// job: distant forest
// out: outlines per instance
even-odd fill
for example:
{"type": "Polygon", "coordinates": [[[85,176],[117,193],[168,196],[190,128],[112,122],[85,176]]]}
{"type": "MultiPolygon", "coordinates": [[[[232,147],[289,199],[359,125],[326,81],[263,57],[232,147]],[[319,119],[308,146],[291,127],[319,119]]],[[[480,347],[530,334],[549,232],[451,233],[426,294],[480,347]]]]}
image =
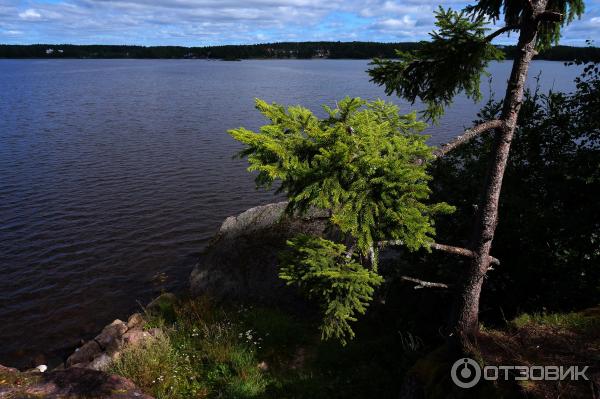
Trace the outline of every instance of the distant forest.
{"type": "MultiPolygon", "coordinates": [[[[151,59],[215,59],[228,60],[251,59],[281,59],[294,58],[307,59],[314,58],[349,59],[394,58],[396,49],[405,51],[417,48],[419,44],[414,42],[394,43],[362,42],[285,42],[247,45],[233,45],[198,47],[162,46],[93,45],[66,45],[47,44],[25,45],[0,45],[0,58],[128,58],[151,59]]],[[[581,47],[557,46],[538,54],[537,59],[564,61],[579,59],[598,61],[600,57],[600,48],[592,47],[581,47]]],[[[498,46],[505,51],[507,59],[511,59],[515,46],[498,46]]]]}

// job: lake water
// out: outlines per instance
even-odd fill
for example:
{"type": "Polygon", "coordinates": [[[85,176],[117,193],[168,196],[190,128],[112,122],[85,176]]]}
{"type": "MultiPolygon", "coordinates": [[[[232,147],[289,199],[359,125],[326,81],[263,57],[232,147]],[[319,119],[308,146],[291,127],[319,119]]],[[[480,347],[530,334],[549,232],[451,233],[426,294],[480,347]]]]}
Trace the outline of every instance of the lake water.
{"type": "MultiPolygon", "coordinates": [[[[255,129],[264,122],[253,106],[253,97],[292,105],[301,104],[316,110],[348,95],[372,99],[386,97],[382,89],[369,82],[366,60],[273,60],[230,62],[191,60],[1,60],[0,71],[0,363],[19,366],[55,361],[67,350],[117,317],[123,318],[163,290],[184,290],[197,255],[225,218],[253,206],[274,201],[271,193],[255,190],[252,176],[245,171],[246,161],[231,158],[241,147],[226,134],[228,128],[243,126],[255,129]]],[[[427,129],[433,144],[445,142],[471,124],[480,106],[459,97],[438,126],[427,129]]],[[[540,61],[534,63],[531,76],[541,73],[542,87],[571,91],[578,69],[558,63],[540,61]]],[[[510,63],[497,63],[490,67],[496,92],[502,97],[510,63]]],[[[413,108],[405,103],[401,109],[407,112],[413,108]]]]}

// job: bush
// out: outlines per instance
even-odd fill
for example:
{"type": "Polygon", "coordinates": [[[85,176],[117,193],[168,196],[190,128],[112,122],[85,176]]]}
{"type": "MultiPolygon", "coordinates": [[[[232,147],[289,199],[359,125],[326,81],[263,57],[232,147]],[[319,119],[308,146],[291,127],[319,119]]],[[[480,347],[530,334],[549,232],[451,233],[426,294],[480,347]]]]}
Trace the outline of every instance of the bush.
{"type": "MultiPolygon", "coordinates": [[[[502,261],[488,276],[482,298],[482,317],[500,321],[522,312],[550,311],[563,312],[596,306],[600,297],[600,250],[600,212],[596,205],[600,194],[600,77],[597,68],[588,66],[585,74],[576,80],[577,90],[572,94],[550,92],[542,95],[537,89],[526,93],[505,175],[500,203],[499,220],[491,254],[502,261]]],[[[451,201],[458,208],[454,216],[438,218],[437,228],[439,241],[455,244],[469,244],[456,241],[456,237],[470,237],[476,200],[480,194],[479,182],[485,176],[493,134],[481,136],[438,161],[432,170],[434,201],[451,201]]],[[[500,102],[490,101],[480,114],[480,120],[494,119],[500,110],[500,102]]],[[[461,266],[449,265],[446,271],[441,272],[451,281],[461,266]]],[[[441,270],[437,258],[431,261],[430,268],[441,270]]]]}

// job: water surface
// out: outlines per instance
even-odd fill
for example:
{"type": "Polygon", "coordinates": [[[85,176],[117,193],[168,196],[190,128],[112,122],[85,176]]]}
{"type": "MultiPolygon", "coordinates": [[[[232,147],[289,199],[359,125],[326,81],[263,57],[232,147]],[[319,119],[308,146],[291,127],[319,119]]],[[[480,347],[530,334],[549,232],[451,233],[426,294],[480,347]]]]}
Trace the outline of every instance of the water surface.
{"type": "MultiPolygon", "coordinates": [[[[20,366],[51,361],[116,317],[125,317],[162,290],[183,290],[198,254],[226,216],[273,200],[272,194],[255,190],[252,176],[245,171],[246,161],[231,158],[241,147],[225,133],[228,128],[243,126],[256,129],[264,120],[253,107],[253,97],[288,104],[301,104],[316,110],[348,95],[372,99],[385,97],[383,90],[368,81],[366,60],[276,60],[229,62],[197,60],[1,60],[0,65],[0,343],[0,363],[20,366]]],[[[460,97],[438,126],[427,129],[433,144],[444,142],[470,124],[480,106],[460,97]]],[[[570,90],[577,70],[558,63],[540,61],[534,63],[532,76],[542,71],[542,87],[570,90]]],[[[502,63],[492,65],[493,86],[500,96],[511,65],[502,63]]],[[[407,112],[414,108],[393,98],[407,112]]]]}

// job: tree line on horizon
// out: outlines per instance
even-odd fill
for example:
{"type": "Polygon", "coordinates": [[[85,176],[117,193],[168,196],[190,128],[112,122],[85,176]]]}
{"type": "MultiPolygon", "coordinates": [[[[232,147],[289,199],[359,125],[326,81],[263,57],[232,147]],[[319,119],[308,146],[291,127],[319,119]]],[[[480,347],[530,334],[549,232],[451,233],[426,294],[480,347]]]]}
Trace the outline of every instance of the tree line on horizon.
{"type": "MultiPolygon", "coordinates": [[[[118,58],[145,59],[213,59],[228,60],[251,59],[309,59],[313,58],[346,59],[396,58],[396,50],[404,51],[412,51],[420,47],[418,42],[383,43],[377,42],[324,42],[289,42],[243,45],[231,45],[196,47],[168,46],[97,45],[44,44],[24,45],[0,45],[0,58],[82,58],[105,59],[118,58]]],[[[556,46],[541,52],[535,59],[562,61],[571,61],[577,59],[584,59],[592,61],[600,60],[600,48],[593,47],[556,46]]],[[[505,53],[505,59],[514,59],[516,46],[496,46],[505,53]]]]}

